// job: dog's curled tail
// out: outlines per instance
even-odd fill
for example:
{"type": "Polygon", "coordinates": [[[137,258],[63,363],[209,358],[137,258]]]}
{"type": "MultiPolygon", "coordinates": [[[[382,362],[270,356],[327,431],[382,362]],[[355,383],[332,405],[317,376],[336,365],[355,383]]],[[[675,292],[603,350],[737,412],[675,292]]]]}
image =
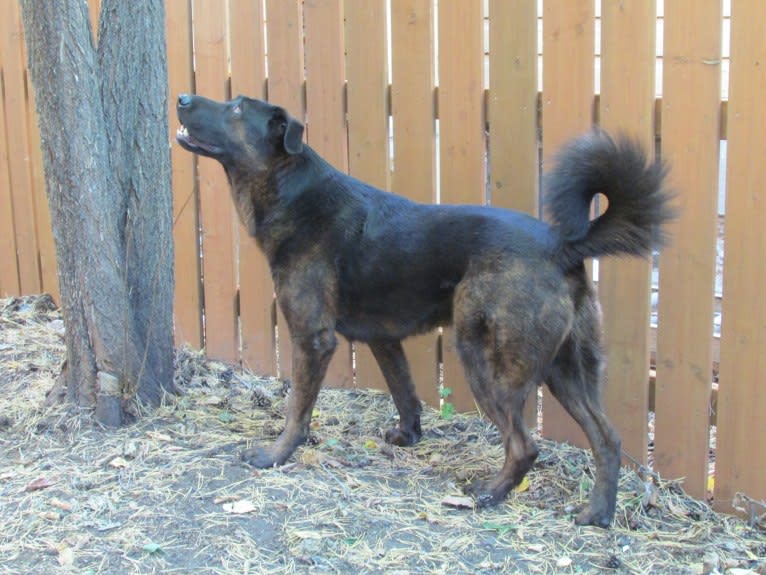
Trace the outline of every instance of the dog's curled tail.
{"type": "Polygon", "coordinates": [[[568,143],[556,157],[553,168],[546,177],[546,208],[553,228],[560,238],[557,258],[564,269],[570,269],[578,265],[586,258],[613,255],[649,256],[653,249],[661,247],[666,240],[663,226],[677,215],[670,203],[672,195],[663,185],[668,170],[666,164],[659,160],[648,161],[640,142],[622,135],[614,140],[604,131],[594,130],[568,143]],[[590,220],[591,200],[600,193],[608,199],[607,209],[600,217],[590,220]]]}

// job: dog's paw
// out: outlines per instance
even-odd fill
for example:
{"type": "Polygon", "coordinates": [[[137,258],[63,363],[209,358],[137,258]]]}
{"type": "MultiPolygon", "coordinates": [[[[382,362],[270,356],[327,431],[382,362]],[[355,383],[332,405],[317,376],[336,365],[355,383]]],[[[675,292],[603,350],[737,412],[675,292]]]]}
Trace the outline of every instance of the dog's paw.
{"type": "Polygon", "coordinates": [[[608,529],[611,523],[613,514],[605,510],[595,508],[590,505],[586,505],[577,515],[574,522],[578,525],[590,525],[608,529]]]}
{"type": "Polygon", "coordinates": [[[396,427],[386,431],[384,438],[386,443],[393,445],[404,447],[414,445],[420,439],[420,435],[413,432],[408,432],[396,427]]]}
{"type": "Polygon", "coordinates": [[[256,447],[242,451],[240,458],[243,462],[253,467],[261,469],[269,468],[277,465],[280,463],[269,450],[259,447],[256,447]]]}
{"type": "Polygon", "coordinates": [[[496,506],[505,499],[506,493],[498,493],[496,489],[493,489],[489,481],[476,480],[462,488],[464,493],[475,499],[476,508],[483,508],[496,506]]]}

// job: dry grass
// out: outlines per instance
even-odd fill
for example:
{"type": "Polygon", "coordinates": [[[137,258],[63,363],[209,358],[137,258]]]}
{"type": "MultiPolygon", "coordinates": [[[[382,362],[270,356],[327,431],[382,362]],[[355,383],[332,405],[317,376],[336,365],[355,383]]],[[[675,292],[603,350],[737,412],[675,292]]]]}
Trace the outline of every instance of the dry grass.
{"type": "Polygon", "coordinates": [[[487,475],[500,466],[502,456],[497,433],[485,421],[467,414],[444,420],[432,408],[424,411],[425,438],[414,448],[392,448],[381,443],[382,430],[395,423],[395,410],[386,394],[357,390],[323,390],[315,415],[312,440],[283,468],[258,472],[239,464],[237,452],[254,439],[271,440],[281,428],[286,389],[283,383],[217,364],[190,350],[178,351],[176,377],[184,393],[134,425],[113,432],[97,428],[88,412],[75,412],[63,406],[41,407],[64,355],[60,314],[38,297],[0,302],[0,573],[142,573],[391,573],[693,573],[712,572],[766,573],[766,535],[734,517],[716,514],[707,505],[685,496],[677,482],[644,480],[627,467],[621,474],[617,517],[611,530],[574,526],[571,515],[585,501],[592,482],[593,465],[588,452],[540,439],[541,455],[529,477],[529,488],[492,510],[457,509],[443,505],[444,497],[461,495],[461,486],[473,477],[487,475]]]}

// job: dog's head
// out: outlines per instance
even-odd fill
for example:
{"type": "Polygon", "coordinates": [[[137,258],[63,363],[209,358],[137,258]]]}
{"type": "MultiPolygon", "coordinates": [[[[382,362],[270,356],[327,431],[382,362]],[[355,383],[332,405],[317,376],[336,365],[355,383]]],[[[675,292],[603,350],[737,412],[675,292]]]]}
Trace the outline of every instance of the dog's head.
{"type": "Polygon", "coordinates": [[[177,104],[177,113],[181,125],[175,137],[182,147],[191,152],[216,159],[228,169],[233,166],[258,171],[265,170],[277,157],[301,153],[303,147],[302,139],[304,126],[288,114],[284,109],[262,101],[241,96],[229,101],[219,102],[195,95],[180,94],[177,104]]]}

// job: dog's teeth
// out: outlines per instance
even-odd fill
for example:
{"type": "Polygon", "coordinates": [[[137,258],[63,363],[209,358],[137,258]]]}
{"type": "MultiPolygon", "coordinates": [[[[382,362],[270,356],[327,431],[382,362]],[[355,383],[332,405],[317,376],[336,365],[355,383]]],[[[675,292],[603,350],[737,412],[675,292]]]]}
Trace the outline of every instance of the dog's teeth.
{"type": "Polygon", "coordinates": [[[182,125],[178,128],[177,133],[179,135],[184,136],[188,136],[188,132],[187,128],[183,125],[182,125]]]}

